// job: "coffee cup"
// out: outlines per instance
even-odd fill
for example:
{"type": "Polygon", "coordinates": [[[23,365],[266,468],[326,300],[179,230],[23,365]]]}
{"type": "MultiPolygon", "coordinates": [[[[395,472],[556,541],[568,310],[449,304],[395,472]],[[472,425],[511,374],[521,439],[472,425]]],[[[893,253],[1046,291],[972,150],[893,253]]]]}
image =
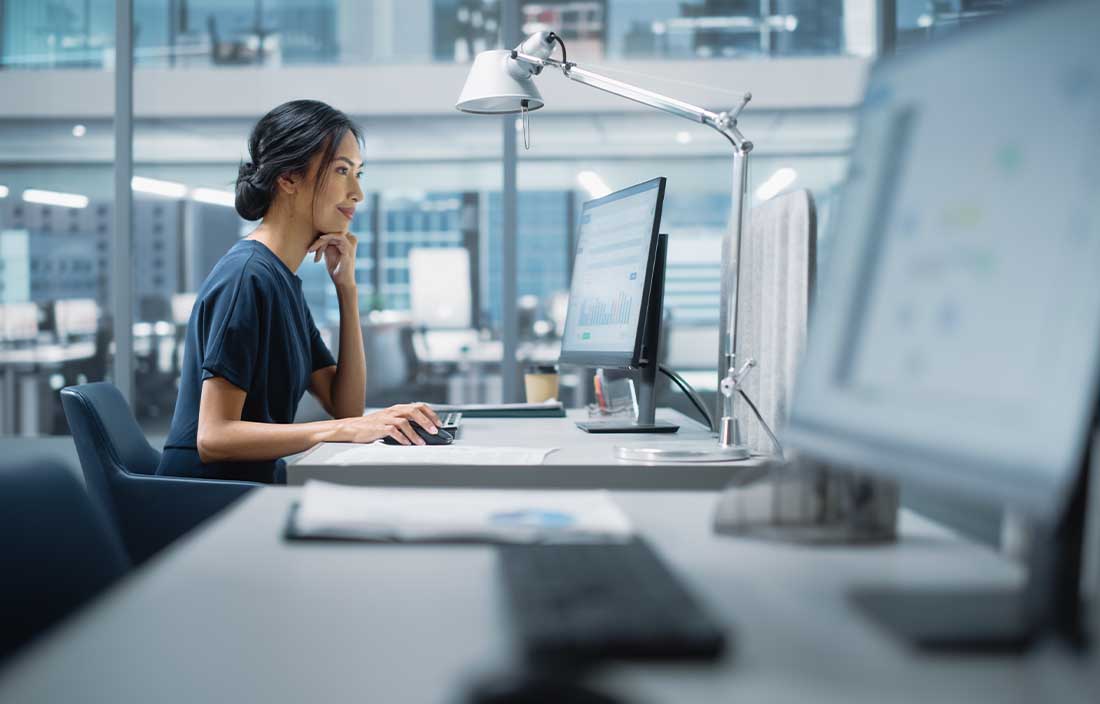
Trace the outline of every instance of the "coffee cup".
{"type": "Polygon", "coordinates": [[[558,398],[559,386],[559,376],[557,366],[550,364],[548,365],[531,365],[525,371],[525,382],[526,402],[531,403],[539,403],[558,398]]]}

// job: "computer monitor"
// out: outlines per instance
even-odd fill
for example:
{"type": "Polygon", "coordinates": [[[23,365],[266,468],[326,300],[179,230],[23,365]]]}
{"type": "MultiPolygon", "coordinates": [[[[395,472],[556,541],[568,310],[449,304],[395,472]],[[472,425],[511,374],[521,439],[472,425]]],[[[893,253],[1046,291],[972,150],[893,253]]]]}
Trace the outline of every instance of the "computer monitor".
{"type": "Polygon", "coordinates": [[[173,293],[170,300],[170,305],[173,323],[178,326],[184,326],[188,325],[192,311],[197,298],[197,294],[193,292],[173,293]]]}
{"type": "Polygon", "coordinates": [[[444,248],[414,248],[409,250],[409,269],[412,317],[414,325],[435,329],[468,329],[473,327],[471,270],[469,251],[463,247],[448,247],[444,248]]]}
{"type": "Polygon", "coordinates": [[[560,361],[564,363],[611,368],[638,368],[643,357],[644,305],[655,262],[666,178],[659,177],[584,203],[582,208],[560,361]]]}
{"type": "Polygon", "coordinates": [[[638,417],[635,422],[602,421],[577,424],[588,432],[674,432],[678,426],[654,419],[655,399],[653,388],[657,370],[660,320],[663,304],[664,263],[668,238],[659,232],[666,178],[659,177],[584,203],[581,212],[567,315],[562,340],[560,363],[590,367],[641,370],[638,393],[638,417]]]}
{"type": "Polygon", "coordinates": [[[94,299],[69,299],[56,301],[54,305],[54,321],[55,333],[61,342],[73,337],[96,335],[98,322],[98,305],[94,299]]]}
{"type": "MultiPolygon", "coordinates": [[[[1064,526],[1069,502],[1081,487],[1084,458],[1095,419],[1100,352],[1100,288],[1096,283],[1100,238],[1096,165],[1100,162],[1100,70],[1094,46],[1100,31],[1100,4],[1085,1],[1025,10],[945,41],[880,62],[872,71],[845,186],[827,239],[829,252],[786,433],[787,444],[820,457],[984,501],[1015,507],[1043,526],[1064,526]]],[[[1056,549],[1042,542],[1038,551],[1056,549]]]]}
{"type": "Polygon", "coordinates": [[[32,302],[17,302],[13,303],[0,303],[0,341],[16,343],[32,341],[36,339],[39,329],[39,313],[37,305],[32,302]]]}

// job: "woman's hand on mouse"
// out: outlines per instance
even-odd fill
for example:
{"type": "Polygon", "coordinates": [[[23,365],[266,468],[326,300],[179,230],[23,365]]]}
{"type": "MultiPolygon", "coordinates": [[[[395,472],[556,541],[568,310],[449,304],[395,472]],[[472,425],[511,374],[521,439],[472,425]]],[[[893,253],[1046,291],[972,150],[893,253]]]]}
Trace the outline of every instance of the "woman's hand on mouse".
{"type": "Polygon", "coordinates": [[[340,433],[341,440],[360,443],[372,442],[389,436],[403,445],[425,445],[426,443],[412,427],[413,421],[432,435],[436,434],[441,421],[433,410],[425,402],[397,405],[356,418],[341,421],[344,432],[340,433]]]}
{"type": "Polygon", "coordinates": [[[355,278],[355,266],[357,243],[357,237],[350,232],[323,233],[308,247],[307,254],[314,253],[316,263],[323,255],[327,270],[333,282],[337,287],[344,286],[354,287],[356,283],[355,278]]]}

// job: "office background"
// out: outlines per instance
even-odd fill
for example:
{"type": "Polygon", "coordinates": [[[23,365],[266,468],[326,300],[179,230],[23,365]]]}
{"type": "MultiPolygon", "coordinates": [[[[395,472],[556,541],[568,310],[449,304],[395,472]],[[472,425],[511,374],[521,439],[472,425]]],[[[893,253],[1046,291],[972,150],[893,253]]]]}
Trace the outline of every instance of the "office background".
{"type": "MultiPolygon", "coordinates": [[[[707,131],[594,91],[572,89],[553,77],[540,83],[550,106],[531,115],[528,151],[519,120],[474,118],[452,108],[474,54],[545,27],[562,33],[576,62],[711,108],[731,107],[746,88],[755,98],[741,120],[744,133],[756,144],[748,189],[754,205],[793,187],[811,189],[818,206],[822,256],[828,256],[829,207],[843,178],[866,70],[874,58],[972,27],[1018,3],[1005,0],[139,0],[134,1],[132,279],[122,284],[114,273],[114,84],[114,0],[0,0],[0,301],[8,312],[0,346],[9,351],[47,345],[64,350],[50,363],[3,362],[5,435],[31,437],[68,434],[56,391],[64,385],[112,377],[112,355],[132,357],[134,411],[149,436],[164,434],[174,405],[182,317],[179,309],[230,245],[253,227],[232,209],[232,185],[250,127],[266,110],[290,98],[323,98],[360,121],[365,130],[365,200],[351,226],[360,239],[357,274],[363,320],[372,328],[374,400],[400,392],[435,401],[498,400],[504,387],[499,376],[553,348],[569,280],[575,213],[583,200],[662,174],[670,179],[662,228],[670,234],[668,362],[712,394],[717,343],[719,242],[729,214],[730,157],[726,143],[707,131]],[[411,312],[409,250],[415,247],[458,247],[469,251],[471,308],[467,336],[432,338],[411,312]],[[517,139],[516,232],[504,232],[502,177],[507,140],[517,139]],[[515,330],[521,347],[516,365],[474,363],[475,348],[493,351],[506,330],[515,330]],[[96,302],[92,323],[66,327],[53,302],[74,299],[96,302]],[[110,316],[116,296],[130,299],[134,330],[120,350],[110,316]],[[517,316],[506,321],[502,293],[508,279],[516,281],[517,316]],[[34,303],[38,325],[29,334],[10,311],[34,303]],[[516,238],[514,270],[501,256],[504,238],[516,238]]],[[[306,262],[300,272],[317,324],[336,330],[336,298],[322,267],[306,262]]],[[[584,379],[576,378],[570,404],[585,402],[584,379]]],[[[666,391],[662,404],[680,405],[679,395],[666,391]]]]}

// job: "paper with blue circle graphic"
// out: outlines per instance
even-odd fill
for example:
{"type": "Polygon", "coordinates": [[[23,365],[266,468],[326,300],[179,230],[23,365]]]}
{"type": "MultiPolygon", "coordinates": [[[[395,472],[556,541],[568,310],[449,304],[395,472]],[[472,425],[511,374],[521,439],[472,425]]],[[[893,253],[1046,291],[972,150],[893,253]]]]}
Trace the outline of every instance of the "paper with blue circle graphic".
{"type": "Polygon", "coordinates": [[[606,491],[535,491],[513,490],[380,488],[349,486],[311,480],[305,484],[295,520],[295,534],[300,537],[355,539],[379,541],[474,541],[522,543],[622,542],[632,538],[633,529],[629,519],[606,491]]]}

